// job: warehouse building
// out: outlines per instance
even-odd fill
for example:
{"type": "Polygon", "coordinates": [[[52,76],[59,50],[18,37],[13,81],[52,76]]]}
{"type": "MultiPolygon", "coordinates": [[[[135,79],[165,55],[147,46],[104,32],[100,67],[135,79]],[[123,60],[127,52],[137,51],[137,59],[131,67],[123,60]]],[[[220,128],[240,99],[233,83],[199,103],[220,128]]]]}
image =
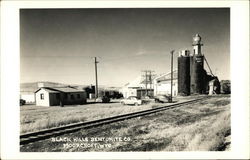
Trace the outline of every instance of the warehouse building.
{"type": "MultiPolygon", "coordinates": [[[[170,95],[171,93],[171,72],[169,73],[163,74],[159,76],[154,79],[154,93],[155,97],[157,95],[170,95]]],[[[173,77],[172,94],[173,96],[177,96],[178,90],[178,86],[177,71],[176,69],[173,73],[173,77]]]]}
{"type": "Polygon", "coordinates": [[[42,87],[35,91],[35,95],[36,105],[39,106],[58,106],[71,105],[82,104],[86,103],[87,96],[85,91],[72,87],[42,87]]]}

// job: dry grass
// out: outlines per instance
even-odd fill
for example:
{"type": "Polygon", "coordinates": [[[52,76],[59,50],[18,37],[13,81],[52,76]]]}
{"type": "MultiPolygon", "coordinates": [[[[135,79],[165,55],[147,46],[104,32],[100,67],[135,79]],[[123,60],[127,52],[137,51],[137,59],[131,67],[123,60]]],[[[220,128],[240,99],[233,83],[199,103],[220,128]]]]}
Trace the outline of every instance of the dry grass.
{"type": "MultiPolygon", "coordinates": [[[[139,106],[121,105],[117,100],[112,103],[92,103],[84,105],[78,105],[70,106],[70,105],[63,107],[56,106],[50,107],[46,107],[30,105],[22,106],[20,112],[20,117],[21,133],[25,133],[49,128],[56,127],[72,123],[82,122],[87,121],[119,115],[148,109],[152,108],[152,106],[157,107],[165,105],[170,105],[168,104],[158,104],[152,103],[146,104],[139,106]]],[[[181,102],[185,100],[185,97],[178,101],[181,102]]]]}
{"type": "Polygon", "coordinates": [[[102,104],[98,104],[78,105],[74,106],[58,107],[59,106],[53,107],[26,106],[22,107],[20,118],[21,128],[21,133],[29,132],[48,128],[60,126],[72,123],[88,121],[117,115],[141,110],[150,108],[150,105],[134,106],[123,106],[118,103],[102,104]]]}
{"type": "Polygon", "coordinates": [[[225,135],[230,131],[230,111],[226,111],[217,115],[210,116],[209,119],[202,119],[198,122],[181,127],[172,127],[168,129],[165,133],[167,132],[167,137],[172,137],[172,139],[171,143],[163,150],[170,151],[183,151],[181,150],[188,151],[214,151],[219,149],[219,147],[223,145],[225,135]]]}
{"type": "MultiPolygon", "coordinates": [[[[218,99],[208,100],[206,105],[192,105],[185,107],[141,118],[138,118],[110,126],[103,127],[89,132],[81,132],[81,135],[86,135],[104,136],[117,136],[124,137],[128,136],[132,138],[132,142],[113,143],[112,148],[106,149],[90,149],[87,151],[214,151],[223,150],[224,146],[225,138],[230,132],[230,106],[228,103],[231,99],[218,99]]],[[[70,151],[81,151],[80,149],[74,148],[70,151]]]]}
{"type": "MultiPolygon", "coordinates": [[[[91,151],[219,151],[225,149],[225,137],[230,134],[230,98],[224,98],[220,97],[208,100],[199,104],[195,104],[163,112],[116,123],[102,126],[86,130],[82,130],[78,132],[67,135],[67,137],[130,137],[131,141],[125,142],[111,142],[111,148],[79,148],[75,147],[65,148],[63,146],[63,142],[53,143],[49,140],[38,142],[21,147],[21,151],[62,151],[66,152],[70,151],[74,152],[91,151]]],[[[135,106],[126,106],[130,108],[135,106]]],[[[97,142],[101,144],[106,142],[97,142]]]]}
{"type": "MultiPolygon", "coordinates": [[[[224,98],[219,100],[211,101],[207,101],[209,105],[195,106],[190,105],[190,106],[184,108],[173,110],[173,112],[177,112],[178,119],[167,124],[163,123],[167,121],[158,122],[156,126],[155,123],[152,123],[146,127],[147,133],[143,135],[143,141],[151,141],[152,137],[155,137],[154,141],[156,146],[154,149],[148,151],[159,151],[157,145],[165,139],[166,142],[161,150],[162,151],[212,151],[221,150],[223,146],[224,142],[224,137],[230,134],[230,104],[229,106],[230,100],[224,98]]],[[[171,119],[172,113],[167,113],[165,116],[171,119]]],[[[145,125],[144,128],[140,129],[145,130],[145,125]]]]}
{"type": "Polygon", "coordinates": [[[21,107],[20,124],[21,122],[21,133],[24,133],[43,129],[60,126],[72,123],[88,121],[107,117],[138,111],[151,108],[151,104],[144,105],[140,106],[124,106],[118,103],[102,104],[95,104],[80,105],[72,106],[67,106],[62,108],[57,106],[55,107],[51,107],[29,106],[25,106],[21,107]]]}
{"type": "Polygon", "coordinates": [[[109,151],[167,151],[214,151],[223,150],[225,138],[230,132],[230,105],[227,103],[231,101],[227,99],[222,99],[218,100],[212,101],[207,101],[209,105],[191,105],[187,107],[179,109],[174,110],[158,116],[158,120],[149,118],[147,123],[141,119],[134,120],[130,123],[132,126],[125,128],[120,129],[118,132],[120,136],[125,136],[130,135],[135,141],[133,143],[120,146],[120,144],[114,144],[113,148],[109,151]]]}

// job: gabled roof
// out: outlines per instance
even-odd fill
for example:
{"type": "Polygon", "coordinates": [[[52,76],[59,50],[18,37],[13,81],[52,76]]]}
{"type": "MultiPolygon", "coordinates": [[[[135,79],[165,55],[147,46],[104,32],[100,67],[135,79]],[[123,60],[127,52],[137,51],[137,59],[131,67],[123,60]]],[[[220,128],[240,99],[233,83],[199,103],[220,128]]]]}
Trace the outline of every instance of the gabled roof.
{"type": "Polygon", "coordinates": [[[70,92],[83,92],[85,91],[80,89],[68,87],[62,87],[60,88],[54,88],[57,90],[63,92],[67,92],[65,93],[70,92]]]}
{"type": "MultiPolygon", "coordinates": [[[[145,77],[139,76],[137,78],[130,82],[124,85],[126,86],[123,87],[130,88],[145,88],[145,77]]],[[[152,81],[155,80],[159,83],[160,82],[164,81],[168,81],[171,80],[171,71],[170,73],[166,73],[158,76],[159,77],[152,77],[152,81]]],[[[176,80],[178,76],[178,73],[176,69],[174,72],[173,70],[173,80],[176,80]]],[[[149,86],[149,83],[148,84],[149,86]]]]}
{"type": "MultiPolygon", "coordinates": [[[[162,81],[166,81],[171,80],[171,72],[168,73],[164,74],[163,74],[155,78],[155,79],[157,82],[162,81]]],[[[177,79],[178,77],[178,71],[176,70],[174,71],[173,72],[173,79],[177,79]]]]}
{"type": "Polygon", "coordinates": [[[143,84],[143,81],[142,76],[138,76],[137,78],[130,82],[125,85],[125,87],[132,88],[139,88],[144,86],[146,84],[143,84]]]}
{"type": "MultiPolygon", "coordinates": [[[[61,93],[59,91],[51,90],[52,89],[43,88],[44,90],[50,93],[61,93]]],[[[36,93],[36,92],[35,91],[35,93],[36,93]]]]}
{"type": "Polygon", "coordinates": [[[80,92],[86,92],[83,90],[71,87],[43,87],[39,88],[36,92],[35,90],[35,93],[42,89],[43,89],[50,93],[57,93],[61,92],[65,93],[80,92]]]}

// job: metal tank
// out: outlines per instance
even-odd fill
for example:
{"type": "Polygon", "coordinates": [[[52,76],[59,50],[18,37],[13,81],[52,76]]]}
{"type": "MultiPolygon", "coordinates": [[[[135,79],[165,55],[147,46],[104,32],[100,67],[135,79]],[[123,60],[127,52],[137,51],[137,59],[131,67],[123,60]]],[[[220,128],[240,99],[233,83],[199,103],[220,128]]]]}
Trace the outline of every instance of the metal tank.
{"type": "Polygon", "coordinates": [[[202,94],[206,91],[204,91],[205,84],[205,80],[204,67],[204,56],[194,55],[192,58],[192,65],[191,70],[192,68],[191,77],[191,93],[194,94],[202,94]]]}
{"type": "Polygon", "coordinates": [[[185,96],[190,95],[190,51],[188,50],[182,50],[179,55],[178,58],[178,95],[185,96]]]}
{"type": "Polygon", "coordinates": [[[205,78],[204,61],[204,57],[201,52],[201,46],[203,45],[201,42],[201,38],[199,34],[196,34],[194,38],[193,36],[193,55],[190,59],[192,60],[190,60],[191,80],[191,93],[194,94],[201,94],[205,93],[205,78]]]}

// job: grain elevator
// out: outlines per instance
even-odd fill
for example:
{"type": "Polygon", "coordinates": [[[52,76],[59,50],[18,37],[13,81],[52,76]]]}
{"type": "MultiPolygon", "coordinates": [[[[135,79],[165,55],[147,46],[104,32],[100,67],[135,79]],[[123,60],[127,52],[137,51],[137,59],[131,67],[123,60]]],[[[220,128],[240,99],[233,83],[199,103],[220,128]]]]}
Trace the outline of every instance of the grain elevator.
{"type": "Polygon", "coordinates": [[[178,94],[183,96],[193,94],[204,94],[206,91],[206,77],[207,75],[205,70],[204,69],[204,56],[201,51],[201,47],[204,45],[201,42],[201,38],[199,34],[196,34],[193,38],[193,44],[192,42],[193,50],[191,54],[189,50],[184,50],[179,53],[178,60],[178,94]]]}
{"type": "Polygon", "coordinates": [[[190,95],[190,85],[191,81],[190,76],[190,68],[191,70],[190,63],[190,51],[188,50],[184,50],[180,52],[178,58],[178,91],[179,95],[184,95],[182,96],[189,95],[190,95]]]}

